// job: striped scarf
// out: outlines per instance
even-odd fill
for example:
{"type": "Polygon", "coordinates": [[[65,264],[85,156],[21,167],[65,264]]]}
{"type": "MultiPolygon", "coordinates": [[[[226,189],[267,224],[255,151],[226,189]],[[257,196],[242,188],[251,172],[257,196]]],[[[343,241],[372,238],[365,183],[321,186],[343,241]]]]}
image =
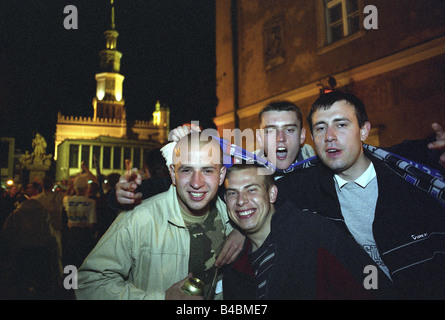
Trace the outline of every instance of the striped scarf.
{"type": "MultiPolygon", "coordinates": [[[[404,158],[374,146],[363,144],[363,148],[374,158],[382,161],[394,172],[403,178],[409,183],[415,186],[421,190],[427,193],[445,207],[445,180],[438,170],[433,169],[426,166],[404,158]]],[[[257,164],[266,168],[275,174],[285,174],[291,172],[297,168],[306,168],[317,165],[321,162],[317,155],[299,162],[294,163],[288,168],[284,170],[277,169],[273,164],[262,158],[254,154],[221,138],[213,136],[213,138],[220,142],[221,147],[224,153],[224,166],[229,167],[234,164],[244,162],[257,164]]]]}
{"type": "Polygon", "coordinates": [[[376,147],[365,144],[362,146],[375,158],[383,161],[394,172],[403,178],[408,182],[425,192],[435,199],[445,208],[445,181],[440,172],[436,170],[394,154],[377,147],[376,147]]]}

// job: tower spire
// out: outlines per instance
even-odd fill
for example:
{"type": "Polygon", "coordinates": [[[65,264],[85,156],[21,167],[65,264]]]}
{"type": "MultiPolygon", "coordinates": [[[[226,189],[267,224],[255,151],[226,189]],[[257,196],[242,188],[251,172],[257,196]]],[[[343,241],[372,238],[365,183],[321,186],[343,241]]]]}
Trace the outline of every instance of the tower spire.
{"type": "Polygon", "coordinates": [[[117,39],[119,34],[115,28],[115,19],[114,0],[110,0],[111,8],[111,24],[109,30],[106,30],[104,33],[106,41],[106,49],[100,52],[101,62],[101,67],[104,71],[109,72],[119,72],[120,68],[120,59],[122,55],[117,49],[117,39]]]}
{"type": "Polygon", "coordinates": [[[111,29],[114,30],[115,28],[115,17],[114,4],[114,0],[110,0],[111,2],[111,29]]]}
{"type": "Polygon", "coordinates": [[[117,50],[117,39],[119,34],[115,29],[115,23],[114,0],[110,0],[111,8],[111,24],[104,33],[106,41],[106,48],[99,52],[100,60],[101,73],[96,74],[95,78],[97,82],[96,96],[93,100],[94,118],[106,118],[118,120],[125,120],[126,116],[123,95],[123,86],[124,76],[120,74],[120,61],[123,54],[117,50]]]}

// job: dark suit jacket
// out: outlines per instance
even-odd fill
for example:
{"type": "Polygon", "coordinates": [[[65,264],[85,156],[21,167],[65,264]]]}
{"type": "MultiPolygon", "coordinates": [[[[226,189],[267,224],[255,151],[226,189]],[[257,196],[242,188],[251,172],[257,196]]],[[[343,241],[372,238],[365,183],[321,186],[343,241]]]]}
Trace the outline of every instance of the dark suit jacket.
{"type": "MultiPolygon", "coordinates": [[[[373,234],[382,259],[389,269],[393,282],[405,294],[405,298],[420,299],[445,298],[445,209],[435,200],[425,192],[408,183],[404,179],[397,175],[381,161],[372,159],[377,174],[378,190],[378,195],[373,226],[373,234]]],[[[339,201],[335,189],[333,174],[329,168],[321,164],[311,168],[299,170],[287,175],[276,182],[279,189],[277,203],[278,207],[287,200],[291,201],[301,208],[308,208],[321,214],[336,222],[342,228],[347,231],[342,215],[339,201]]]]}

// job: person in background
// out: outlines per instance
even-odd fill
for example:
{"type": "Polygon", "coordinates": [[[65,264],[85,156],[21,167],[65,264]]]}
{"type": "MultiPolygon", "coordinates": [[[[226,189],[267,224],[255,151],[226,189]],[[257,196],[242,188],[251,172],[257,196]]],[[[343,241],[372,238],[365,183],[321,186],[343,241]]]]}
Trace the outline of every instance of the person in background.
{"type": "Polygon", "coordinates": [[[0,189],[1,194],[0,199],[0,228],[2,227],[4,222],[10,213],[14,210],[14,206],[12,202],[10,201],[9,196],[7,190],[2,187],[0,189]]]}
{"type": "Polygon", "coordinates": [[[147,152],[144,158],[144,165],[147,170],[147,175],[146,173],[147,178],[152,178],[169,177],[169,171],[164,158],[160,149],[154,149],[147,152]]]}
{"type": "Polygon", "coordinates": [[[60,193],[53,192],[54,183],[52,178],[47,176],[43,179],[42,184],[42,192],[34,198],[36,200],[47,210],[50,216],[50,220],[51,224],[57,243],[57,252],[58,268],[55,273],[57,276],[57,280],[59,284],[61,284],[63,275],[62,256],[62,237],[61,235],[63,227],[62,222],[63,195],[60,193]]]}
{"type": "Polygon", "coordinates": [[[13,210],[17,208],[18,204],[23,201],[27,199],[24,195],[22,186],[19,185],[14,183],[12,186],[7,189],[7,192],[6,199],[8,203],[9,210],[8,214],[12,212],[13,210]]]}
{"type": "MultiPolygon", "coordinates": [[[[58,285],[57,276],[59,268],[58,261],[58,253],[57,239],[51,224],[51,215],[36,199],[32,198],[21,202],[17,208],[8,217],[3,226],[1,233],[0,248],[3,258],[10,261],[6,264],[10,264],[11,280],[10,284],[13,289],[9,288],[11,296],[5,298],[10,299],[51,299],[55,298],[56,290],[58,285]]],[[[6,276],[2,273],[2,277],[6,276]]]]}
{"type": "Polygon", "coordinates": [[[25,194],[26,199],[29,199],[36,196],[40,193],[41,189],[41,184],[40,186],[39,182],[33,182],[27,184],[24,191],[24,196],[25,194]]]}
{"type": "Polygon", "coordinates": [[[67,225],[66,244],[63,245],[63,249],[64,265],[73,265],[79,268],[83,261],[91,250],[95,242],[95,228],[97,220],[96,211],[96,205],[95,201],[87,196],[88,188],[88,177],[83,174],[76,177],[74,181],[74,187],[76,194],[63,198],[63,204],[67,217],[67,225]]]}

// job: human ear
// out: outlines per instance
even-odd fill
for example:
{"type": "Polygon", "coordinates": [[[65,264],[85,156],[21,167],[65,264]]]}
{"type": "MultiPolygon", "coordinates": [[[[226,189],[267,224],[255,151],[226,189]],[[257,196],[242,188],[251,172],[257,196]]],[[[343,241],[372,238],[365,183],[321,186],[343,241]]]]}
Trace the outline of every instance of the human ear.
{"type": "Polygon", "coordinates": [[[270,203],[275,203],[275,202],[277,198],[278,193],[278,189],[276,185],[274,185],[270,188],[269,193],[270,199],[270,203]]]}
{"type": "Polygon", "coordinates": [[[173,164],[172,163],[169,167],[169,172],[172,182],[173,185],[176,185],[175,172],[175,165],[173,164]]]}
{"type": "Polygon", "coordinates": [[[305,128],[303,128],[301,129],[300,138],[300,145],[303,145],[305,142],[306,135],[306,131],[305,128]]]}
{"type": "Polygon", "coordinates": [[[360,130],[360,137],[362,142],[366,140],[368,138],[371,128],[371,123],[368,121],[364,123],[360,130]]]}

